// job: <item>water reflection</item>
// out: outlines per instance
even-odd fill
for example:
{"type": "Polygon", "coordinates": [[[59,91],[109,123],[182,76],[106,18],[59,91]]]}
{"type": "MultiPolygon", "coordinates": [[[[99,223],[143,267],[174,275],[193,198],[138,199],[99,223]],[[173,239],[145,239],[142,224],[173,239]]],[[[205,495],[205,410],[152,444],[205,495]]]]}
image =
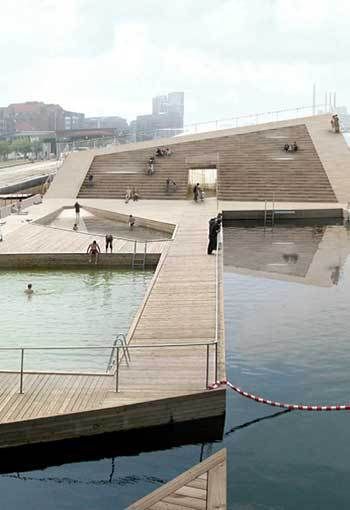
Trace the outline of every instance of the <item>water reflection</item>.
{"type": "Polygon", "coordinates": [[[321,286],[329,286],[338,285],[341,277],[341,270],[350,252],[350,245],[349,230],[339,225],[307,225],[303,226],[285,224],[279,225],[272,229],[266,229],[262,226],[252,225],[247,226],[241,222],[232,222],[224,227],[225,271],[297,282],[321,286]]]}

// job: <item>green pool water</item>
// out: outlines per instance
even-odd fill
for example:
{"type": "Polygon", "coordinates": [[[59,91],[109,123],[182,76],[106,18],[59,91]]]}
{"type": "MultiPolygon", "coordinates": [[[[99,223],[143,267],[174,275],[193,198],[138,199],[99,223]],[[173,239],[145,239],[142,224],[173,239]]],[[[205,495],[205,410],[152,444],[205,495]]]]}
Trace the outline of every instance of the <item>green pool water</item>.
{"type": "MultiPolygon", "coordinates": [[[[65,271],[0,271],[1,304],[0,309],[0,347],[32,347],[111,346],[117,334],[127,332],[147,289],[153,274],[151,271],[140,272],[120,270],[99,270],[94,268],[89,270],[65,271]],[[24,291],[28,283],[33,283],[34,295],[27,296],[24,291]]],[[[40,370],[106,371],[111,349],[89,350],[25,351],[25,369],[40,370]]],[[[0,350],[0,369],[18,369],[20,353],[0,350]]]]}

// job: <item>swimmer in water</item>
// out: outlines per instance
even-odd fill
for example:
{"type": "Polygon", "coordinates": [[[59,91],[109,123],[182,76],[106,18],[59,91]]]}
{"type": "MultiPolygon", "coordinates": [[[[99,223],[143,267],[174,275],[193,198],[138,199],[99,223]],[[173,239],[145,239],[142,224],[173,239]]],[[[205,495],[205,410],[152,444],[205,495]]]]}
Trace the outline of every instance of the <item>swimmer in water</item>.
{"type": "Polygon", "coordinates": [[[27,289],[25,289],[24,293],[28,295],[32,295],[34,292],[33,288],[32,290],[32,285],[30,282],[27,287],[27,289]]]}

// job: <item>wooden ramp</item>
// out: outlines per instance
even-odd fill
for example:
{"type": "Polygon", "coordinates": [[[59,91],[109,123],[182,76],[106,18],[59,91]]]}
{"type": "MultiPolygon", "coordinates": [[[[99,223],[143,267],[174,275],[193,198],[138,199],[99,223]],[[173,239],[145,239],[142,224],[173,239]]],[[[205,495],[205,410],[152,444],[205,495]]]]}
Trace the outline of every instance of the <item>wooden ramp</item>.
{"type": "Polygon", "coordinates": [[[227,509],[226,449],[223,449],[199,464],[195,466],[145,497],[128,507],[128,510],[222,510],[227,509]]]}

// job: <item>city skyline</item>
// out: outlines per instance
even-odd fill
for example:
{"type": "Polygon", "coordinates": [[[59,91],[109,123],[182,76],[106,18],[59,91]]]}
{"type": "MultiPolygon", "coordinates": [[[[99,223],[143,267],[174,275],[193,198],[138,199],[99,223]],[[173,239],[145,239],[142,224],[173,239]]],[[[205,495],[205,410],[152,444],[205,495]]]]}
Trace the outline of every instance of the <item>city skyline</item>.
{"type": "Polygon", "coordinates": [[[167,94],[153,97],[150,103],[149,113],[143,112],[129,123],[125,118],[115,115],[88,117],[83,112],[67,111],[58,103],[47,104],[42,101],[26,101],[18,103],[12,103],[6,106],[0,106],[0,136],[5,138],[39,132],[68,132],[72,130],[93,130],[96,134],[98,130],[110,129],[113,134],[123,134],[137,140],[151,139],[155,137],[173,136],[181,132],[184,125],[184,92],[173,92],[167,94]]]}

